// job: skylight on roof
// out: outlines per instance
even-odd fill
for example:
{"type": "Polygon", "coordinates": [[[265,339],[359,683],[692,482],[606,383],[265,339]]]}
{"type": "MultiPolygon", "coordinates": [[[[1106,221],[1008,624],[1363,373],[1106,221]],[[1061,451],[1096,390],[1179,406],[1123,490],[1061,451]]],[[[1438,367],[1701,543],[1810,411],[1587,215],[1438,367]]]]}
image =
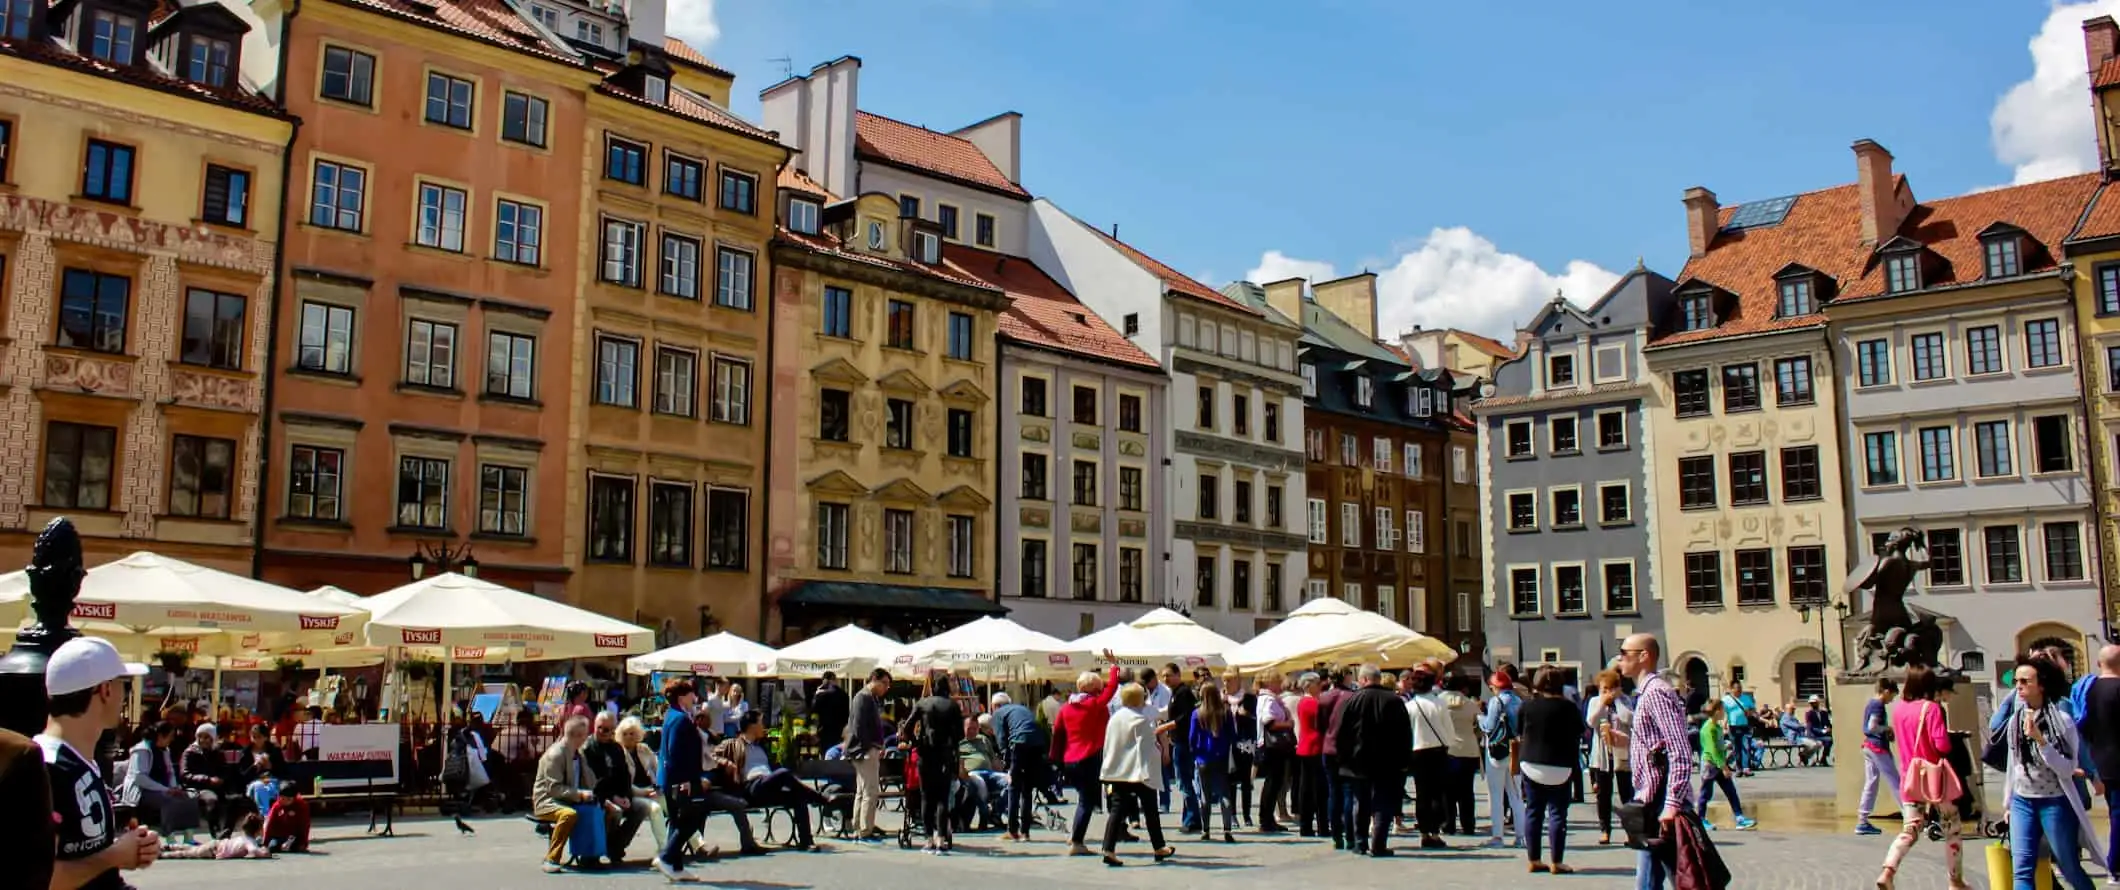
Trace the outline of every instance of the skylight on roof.
{"type": "Polygon", "coordinates": [[[1747,203],[1737,207],[1723,230],[1727,232],[1774,226],[1783,221],[1797,199],[1797,196],[1787,196],[1747,203]]]}

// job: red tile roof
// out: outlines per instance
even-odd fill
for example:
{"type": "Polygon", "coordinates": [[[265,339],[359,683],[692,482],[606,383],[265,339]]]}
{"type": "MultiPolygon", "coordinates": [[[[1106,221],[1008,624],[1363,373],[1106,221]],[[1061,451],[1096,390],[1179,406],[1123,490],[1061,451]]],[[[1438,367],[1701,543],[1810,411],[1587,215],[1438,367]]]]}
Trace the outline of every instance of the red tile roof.
{"type": "Polygon", "coordinates": [[[1131,246],[1094,227],[1084,224],[1084,227],[1117,249],[1137,265],[1161,280],[1166,290],[1253,316],[1264,316],[1260,310],[1233,299],[1177,271],[1131,246]]]}
{"type": "Polygon", "coordinates": [[[672,59],[692,65],[722,76],[734,78],[734,74],[714,64],[698,50],[680,39],[666,36],[663,43],[663,49],[666,55],[672,59]]]}
{"type": "Polygon", "coordinates": [[[857,155],[924,172],[976,187],[1027,200],[1031,195],[1004,175],[978,147],[967,140],[866,112],[856,111],[857,155]]]}
{"type": "Polygon", "coordinates": [[[540,32],[503,0],[434,0],[433,12],[406,0],[339,0],[346,4],[368,8],[441,28],[503,47],[522,51],[573,64],[582,64],[577,55],[567,47],[548,43],[540,32]]]}
{"type": "Polygon", "coordinates": [[[2069,236],[2071,241],[2105,238],[2120,235],[2120,190],[2107,185],[2099,189],[2077,230],[2069,236]]]}
{"type": "Polygon", "coordinates": [[[75,70],[163,92],[282,118],[285,114],[267,97],[245,90],[215,90],[159,72],[147,64],[135,66],[116,66],[91,57],[71,52],[52,41],[22,41],[0,40],[0,53],[12,54],[25,59],[75,70]]]}
{"type": "Polygon", "coordinates": [[[2120,57],[2104,61],[2092,75],[2092,88],[2099,89],[2120,84],[2120,57]]]}
{"type": "Polygon", "coordinates": [[[824,186],[808,176],[805,171],[791,166],[783,165],[778,176],[778,187],[782,190],[790,190],[810,193],[823,198],[827,203],[838,201],[837,197],[831,194],[824,186]]]}
{"type": "Polygon", "coordinates": [[[999,327],[1005,336],[1031,345],[1148,370],[1161,370],[1157,361],[1084,305],[1068,290],[1027,259],[950,243],[944,247],[945,263],[954,270],[1003,290],[1012,298],[1010,308],[1000,316],[999,327]]]}
{"type": "Polygon", "coordinates": [[[777,240],[803,247],[814,252],[885,269],[922,275],[957,284],[997,291],[1001,289],[948,265],[932,266],[846,248],[838,239],[828,234],[806,234],[779,227],[777,233],[777,240]]]}
{"type": "Polygon", "coordinates": [[[1515,359],[1518,354],[1516,349],[1491,338],[1461,329],[1452,329],[1453,332],[1469,345],[1499,359],[1515,359]]]}
{"type": "MultiPolygon", "coordinates": [[[[2022,272],[2029,274],[2057,268],[2061,244],[2081,218],[2100,181],[2100,174],[2090,173],[1975,193],[1916,205],[1897,234],[1919,242],[1945,262],[1925,270],[1922,283],[1927,288],[1975,282],[1985,277],[1985,256],[1979,234],[1998,222],[2022,229],[2038,247],[2024,251],[2022,272]]],[[[1855,301],[1882,295],[1886,288],[1883,263],[1873,263],[1859,282],[1842,282],[1837,302],[1855,301]]]]}

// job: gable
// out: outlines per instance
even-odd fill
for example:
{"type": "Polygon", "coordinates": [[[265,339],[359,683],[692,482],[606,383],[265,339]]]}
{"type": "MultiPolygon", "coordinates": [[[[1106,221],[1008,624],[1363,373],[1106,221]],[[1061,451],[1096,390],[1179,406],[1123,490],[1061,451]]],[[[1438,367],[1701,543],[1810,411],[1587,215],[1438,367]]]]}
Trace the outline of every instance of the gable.
{"type": "Polygon", "coordinates": [[[960,379],[942,387],[939,394],[946,400],[972,404],[984,404],[990,400],[989,395],[975,383],[969,379],[960,379]]]}
{"type": "Polygon", "coordinates": [[[904,394],[921,395],[931,392],[933,388],[910,369],[899,369],[883,376],[876,381],[880,389],[904,394]]]}
{"type": "Polygon", "coordinates": [[[843,470],[833,470],[818,476],[805,483],[806,488],[815,493],[857,497],[867,495],[870,490],[843,470]]]}
{"type": "Polygon", "coordinates": [[[971,485],[960,485],[943,492],[936,501],[943,506],[969,508],[985,508],[991,505],[991,500],[971,485]]]}
{"type": "Polygon", "coordinates": [[[905,477],[882,484],[869,493],[877,500],[904,503],[926,504],[933,500],[932,496],[924,489],[905,477]]]}
{"type": "Polygon", "coordinates": [[[811,368],[810,374],[819,381],[847,384],[857,386],[865,383],[870,379],[845,358],[834,358],[811,368]]]}

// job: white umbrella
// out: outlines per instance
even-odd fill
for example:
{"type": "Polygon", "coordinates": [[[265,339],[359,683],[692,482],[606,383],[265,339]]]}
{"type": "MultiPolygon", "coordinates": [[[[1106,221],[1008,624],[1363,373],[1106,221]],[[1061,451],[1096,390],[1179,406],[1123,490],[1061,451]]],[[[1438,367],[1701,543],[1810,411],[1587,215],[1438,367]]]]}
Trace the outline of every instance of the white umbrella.
{"type": "MultiPolygon", "coordinates": [[[[1133,645],[1141,654],[1180,664],[1181,668],[1205,667],[1220,667],[1226,664],[1228,654],[1239,647],[1235,641],[1205,628],[1183,614],[1169,608],[1158,608],[1131,622],[1129,626],[1137,632],[1137,641],[1133,645]]],[[[1129,651],[1113,647],[1114,653],[1124,660],[1129,657],[1129,651]]],[[[1102,645],[1090,650],[1101,651],[1102,645]]]]}
{"type": "MultiPolygon", "coordinates": [[[[358,630],[366,616],[361,609],[312,597],[292,589],[143,551],[94,567],[87,572],[72,611],[73,624],[88,630],[167,637],[269,635],[253,643],[270,643],[273,639],[327,642],[338,632],[358,630]]],[[[17,571],[0,577],[0,600],[25,600],[29,592],[25,574],[17,571]]],[[[253,645],[237,639],[238,646],[253,645]]]]}
{"type": "Polygon", "coordinates": [[[365,599],[371,617],[365,631],[368,644],[376,646],[438,647],[446,650],[446,662],[484,661],[495,655],[517,662],[629,656],[646,652],[653,644],[653,633],[644,628],[490,582],[452,572],[432,576],[365,599]]]}
{"type": "Polygon", "coordinates": [[[815,679],[830,671],[840,677],[855,677],[865,675],[879,666],[890,665],[906,647],[902,644],[855,625],[848,624],[820,635],[803,640],[778,651],[771,669],[771,676],[794,679],[815,679]]]}
{"type": "Polygon", "coordinates": [[[772,648],[725,631],[711,636],[628,659],[626,667],[629,674],[646,675],[659,671],[687,673],[717,677],[754,677],[770,675],[776,653],[772,648]]]}
{"type": "Polygon", "coordinates": [[[1429,657],[1449,661],[1458,654],[1446,645],[1373,612],[1364,611],[1339,600],[1327,598],[1312,601],[1290,613],[1287,619],[1236,648],[1229,656],[1230,663],[1245,672],[1305,668],[1317,663],[1336,664],[1359,662],[1403,666],[1429,657]]]}
{"type": "Polygon", "coordinates": [[[1076,645],[1026,628],[1007,619],[987,616],[905,647],[893,661],[894,670],[967,670],[986,674],[1027,678],[1069,677],[1092,664],[1090,653],[1076,645]]]}
{"type": "Polygon", "coordinates": [[[336,586],[326,585],[307,592],[309,596],[352,607],[366,610],[365,598],[336,586]]]}

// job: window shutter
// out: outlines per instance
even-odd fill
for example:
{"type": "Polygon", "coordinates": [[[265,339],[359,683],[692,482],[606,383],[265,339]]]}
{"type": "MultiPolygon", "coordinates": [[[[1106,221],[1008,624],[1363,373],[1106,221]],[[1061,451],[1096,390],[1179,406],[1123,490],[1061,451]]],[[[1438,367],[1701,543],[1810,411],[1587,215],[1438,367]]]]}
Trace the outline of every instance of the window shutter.
{"type": "Polygon", "coordinates": [[[229,184],[227,170],[215,167],[209,167],[205,180],[204,197],[204,216],[211,222],[222,222],[227,219],[229,198],[229,184]]]}

